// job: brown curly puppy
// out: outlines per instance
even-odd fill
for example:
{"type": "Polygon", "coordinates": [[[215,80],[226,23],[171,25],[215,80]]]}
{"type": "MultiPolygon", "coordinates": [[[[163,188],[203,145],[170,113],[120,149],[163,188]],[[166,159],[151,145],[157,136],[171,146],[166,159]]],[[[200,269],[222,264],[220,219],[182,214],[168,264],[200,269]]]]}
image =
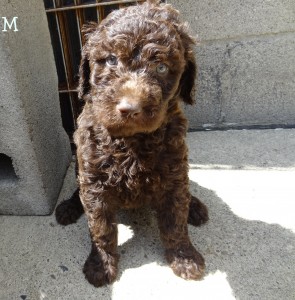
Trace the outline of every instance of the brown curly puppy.
{"type": "Polygon", "coordinates": [[[179,19],[179,13],[169,5],[150,0],[140,5],[113,11],[99,26],[92,24],[84,30],[87,40],[83,48],[80,69],[79,95],[85,102],[84,109],[78,120],[78,128],[74,137],[77,149],[80,196],[76,192],[71,199],[63,203],[57,208],[56,215],[58,222],[65,225],[76,221],[83,212],[79,197],[87,216],[92,242],[92,249],[83,270],[88,281],[98,287],[112,282],[116,279],[118,261],[116,213],[121,208],[134,208],[148,204],[157,212],[160,233],[165,249],[166,259],[175,273],[186,279],[197,279],[201,277],[204,269],[204,260],[190,242],[187,224],[199,225],[208,220],[207,208],[197,199],[190,196],[189,189],[187,150],[185,140],[187,122],[181,109],[181,101],[193,105],[192,93],[196,74],[196,66],[193,52],[194,40],[189,35],[186,27],[179,19]]]}

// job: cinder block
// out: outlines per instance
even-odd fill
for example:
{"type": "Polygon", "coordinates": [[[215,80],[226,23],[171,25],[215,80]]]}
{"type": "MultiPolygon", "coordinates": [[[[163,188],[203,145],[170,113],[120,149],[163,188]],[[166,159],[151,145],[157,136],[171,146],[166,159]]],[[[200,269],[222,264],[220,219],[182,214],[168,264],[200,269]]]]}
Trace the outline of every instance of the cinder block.
{"type": "Polygon", "coordinates": [[[180,10],[183,19],[189,22],[192,34],[198,37],[199,43],[196,49],[199,72],[197,99],[197,107],[185,107],[192,129],[209,126],[220,127],[261,125],[295,125],[295,12],[295,5],[293,0],[278,1],[274,0],[253,0],[197,1],[191,0],[185,1],[167,0],[180,10]]]}
{"type": "Polygon", "coordinates": [[[20,0],[0,2],[1,15],[10,20],[14,16],[18,16],[17,25],[18,31],[9,30],[5,32],[0,31],[0,145],[0,214],[29,215],[45,215],[51,213],[58,197],[65,173],[71,159],[71,154],[69,140],[62,126],[57,88],[58,86],[55,66],[43,1],[35,0],[24,3],[20,0]]]}
{"type": "Polygon", "coordinates": [[[265,36],[237,41],[221,41],[209,42],[196,48],[199,65],[199,84],[197,98],[197,106],[194,108],[186,107],[190,121],[190,127],[195,128],[209,124],[216,126],[285,124],[290,125],[295,124],[295,33],[265,36]]]}
{"type": "Polygon", "coordinates": [[[273,0],[219,0],[202,1],[190,0],[185,1],[175,0],[168,0],[167,2],[171,3],[182,12],[184,19],[188,21],[194,33],[198,35],[199,39],[202,41],[226,39],[232,38],[236,39],[240,39],[240,37],[266,34],[271,33],[283,33],[295,31],[295,5],[294,0],[285,0],[281,1],[273,0]]]}

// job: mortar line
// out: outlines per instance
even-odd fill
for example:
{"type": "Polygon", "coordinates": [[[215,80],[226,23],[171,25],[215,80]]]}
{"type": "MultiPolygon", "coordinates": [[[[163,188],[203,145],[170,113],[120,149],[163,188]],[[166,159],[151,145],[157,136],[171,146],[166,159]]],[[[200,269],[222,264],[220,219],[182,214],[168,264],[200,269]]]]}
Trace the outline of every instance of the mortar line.
{"type": "Polygon", "coordinates": [[[233,37],[225,38],[220,38],[204,40],[200,39],[197,38],[197,46],[200,46],[210,44],[218,43],[223,42],[223,43],[234,42],[243,40],[247,41],[248,40],[257,39],[261,37],[275,37],[282,36],[295,35],[295,30],[293,31],[286,31],[275,33],[270,33],[246,35],[238,35],[233,37]]]}

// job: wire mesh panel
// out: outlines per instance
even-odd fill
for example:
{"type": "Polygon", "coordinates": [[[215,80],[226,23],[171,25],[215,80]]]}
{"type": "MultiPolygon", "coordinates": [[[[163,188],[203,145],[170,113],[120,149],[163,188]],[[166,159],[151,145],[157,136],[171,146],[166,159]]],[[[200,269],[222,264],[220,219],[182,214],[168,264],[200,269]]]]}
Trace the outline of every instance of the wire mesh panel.
{"type": "Polygon", "coordinates": [[[144,0],[105,1],[97,0],[44,0],[45,10],[46,10],[48,22],[54,54],[58,77],[60,102],[63,125],[71,140],[73,146],[72,136],[76,126],[76,121],[82,107],[82,103],[78,100],[77,91],[79,62],[81,57],[81,49],[84,42],[81,32],[82,25],[90,21],[99,22],[104,18],[112,11],[116,9],[137,3],[144,2],[144,0]]]}

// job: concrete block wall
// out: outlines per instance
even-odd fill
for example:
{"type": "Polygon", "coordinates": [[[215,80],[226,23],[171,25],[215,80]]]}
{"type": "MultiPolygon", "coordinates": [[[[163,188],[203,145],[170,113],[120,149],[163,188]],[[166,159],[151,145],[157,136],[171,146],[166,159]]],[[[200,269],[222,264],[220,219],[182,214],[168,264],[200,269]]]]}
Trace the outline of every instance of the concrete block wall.
{"type": "Polygon", "coordinates": [[[191,129],[214,127],[221,128],[258,125],[282,125],[290,126],[295,125],[295,0],[277,0],[226,0],[222,1],[216,0],[207,1],[195,0],[168,0],[167,2],[172,4],[181,11],[183,19],[189,22],[192,33],[198,37],[199,43],[196,49],[199,70],[197,104],[194,108],[185,107],[190,123],[191,129]]]}
{"type": "Polygon", "coordinates": [[[0,26],[0,173],[0,214],[33,215],[45,215],[51,213],[58,197],[66,170],[71,160],[71,153],[69,140],[62,126],[58,94],[58,84],[49,32],[43,1],[37,0],[26,1],[25,6],[22,0],[0,1],[0,8],[1,16],[5,16],[10,22],[14,16],[18,16],[17,27],[18,31],[10,30],[3,32],[3,22],[0,26]]]}

